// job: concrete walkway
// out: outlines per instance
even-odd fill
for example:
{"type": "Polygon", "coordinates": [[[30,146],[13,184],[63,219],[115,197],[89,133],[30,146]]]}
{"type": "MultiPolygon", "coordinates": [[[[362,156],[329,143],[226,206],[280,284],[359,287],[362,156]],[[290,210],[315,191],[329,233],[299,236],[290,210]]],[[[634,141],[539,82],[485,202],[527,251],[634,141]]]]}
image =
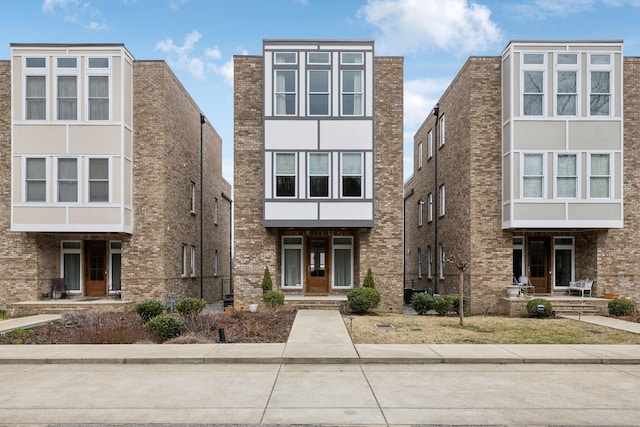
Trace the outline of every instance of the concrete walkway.
{"type": "MultiPolygon", "coordinates": [[[[127,345],[28,345],[2,346],[0,353],[0,364],[36,364],[103,363],[119,364],[208,363],[297,364],[362,364],[391,363],[414,364],[465,363],[518,364],[527,363],[598,364],[640,364],[640,345],[602,345],[574,344],[570,345],[444,344],[353,344],[339,311],[319,310],[299,310],[287,343],[253,344],[233,344],[223,343],[180,345],[139,344],[127,345]]],[[[604,326],[621,328],[625,321],[594,316],[581,316],[582,321],[592,320],[601,322],[604,326]]],[[[36,321],[45,321],[39,316],[11,320],[25,322],[27,318],[36,321]]]]}

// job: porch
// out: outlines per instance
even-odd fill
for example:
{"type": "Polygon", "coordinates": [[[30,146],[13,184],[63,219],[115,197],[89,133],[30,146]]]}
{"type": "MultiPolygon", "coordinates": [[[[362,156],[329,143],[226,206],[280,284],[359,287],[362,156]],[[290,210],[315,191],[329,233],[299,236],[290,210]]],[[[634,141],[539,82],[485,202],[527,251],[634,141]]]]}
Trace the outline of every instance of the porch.
{"type": "Polygon", "coordinates": [[[67,299],[51,299],[32,301],[26,301],[8,304],[7,309],[13,316],[23,314],[56,314],[70,311],[87,310],[91,310],[103,312],[124,312],[133,311],[135,306],[134,302],[121,300],[114,297],[89,297],[80,296],[67,299]]]}
{"type": "Polygon", "coordinates": [[[548,300],[552,305],[554,314],[559,315],[595,315],[608,316],[608,303],[611,299],[592,297],[587,297],[560,295],[536,294],[537,295],[525,298],[516,298],[502,297],[499,302],[498,311],[501,314],[512,317],[526,316],[527,312],[526,305],[531,298],[540,298],[548,300]]]}

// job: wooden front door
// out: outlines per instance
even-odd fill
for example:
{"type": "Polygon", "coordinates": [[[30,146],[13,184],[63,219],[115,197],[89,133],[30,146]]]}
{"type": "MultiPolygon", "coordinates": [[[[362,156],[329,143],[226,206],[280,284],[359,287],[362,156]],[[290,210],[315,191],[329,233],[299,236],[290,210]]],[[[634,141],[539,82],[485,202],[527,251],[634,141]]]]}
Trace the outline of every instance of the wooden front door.
{"type": "Polygon", "coordinates": [[[535,293],[550,293],[550,266],[549,262],[550,246],[550,237],[530,237],[528,241],[528,262],[527,269],[529,273],[529,277],[531,284],[534,288],[535,293]]]}
{"type": "Polygon", "coordinates": [[[85,275],[85,296],[105,296],[107,292],[107,241],[85,241],[85,258],[86,262],[85,275]]]}
{"type": "Polygon", "coordinates": [[[306,276],[306,294],[324,295],[328,294],[329,286],[329,237],[311,237],[307,239],[306,276]]]}

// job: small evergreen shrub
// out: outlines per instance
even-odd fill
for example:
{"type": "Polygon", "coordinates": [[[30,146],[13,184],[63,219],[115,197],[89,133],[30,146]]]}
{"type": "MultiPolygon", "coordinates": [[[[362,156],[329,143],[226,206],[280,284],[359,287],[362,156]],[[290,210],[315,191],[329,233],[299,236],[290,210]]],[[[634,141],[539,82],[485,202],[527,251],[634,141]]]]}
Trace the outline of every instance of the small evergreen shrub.
{"type": "Polygon", "coordinates": [[[183,324],[180,319],[169,315],[158,315],[145,323],[144,328],[151,331],[156,334],[160,342],[166,341],[179,335],[183,324]]]}
{"type": "Polygon", "coordinates": [[[375,284],[372,272],[373,271],[369,268],[367,272],[363,281],[363,285],[362,286],[366,288],[375,288],[375,284]]]}
{"type": "Polygon", "coordinates": [[[535,317],[545,318],[551,316],[553,312],[552,305],[548,300],[541,298],[535,298],[527,301],[527,311],[530,316],[535,317]],[[538,311],[538,306],[543,305],[545,309],[541,312],[538,311]]]}
{"type": "Polygon", "coordinates": [[[146,300],[135,305],[135,311],[140,315],[144,322],[147,322],[153,318],[163,313],[166,305],[162,302],[157,300],[146,300]]]}
{"type": "Polygon", "coordinates": [[[268,267],[265,267],[264,273],[263,274],[263,278],[261,284],[263,291],[271,291],[273,286],[271,276],[268,267]]]}
{"type": "Polygon", "coordinates": [[[439,316],[444,316],[451,311],[452,311],[453,307],[452,298],[448,295],[441,295],[434,297],[434,309],[439,316]]]}
{"type": "Polygon", "coordinates": [[[423,315],[434,308],[434,301],[433,297],[426,293],[414,293],[411,298],[411,303],[410,301],[411,306],[419,315],[423,315]]]}
{"type": "Polygon", "coordinates": [[[176,311],[184,315],[193,314],[197,314],[201,312],[206,306],[206,301],[202,299],[194,298],[184,298],[175,305],[176,311]]]}
{"type": "Polygon", "coordinates": [[[632,300],[616,298],[609,301],[608,306],[608,311],[611,316],[625,316],[632,315],[635,311],[635,306],[632,300]]]}
{"type": "Polygon", "coordinates": [[[375,308],[379,305],[381,298],[380,292],[374,288],[366,287],[356,287],[347,294],[347,303],[350,310],[356,313],[364,313],[371,309],[375,308]]]}
{"type": "Polygon", "coordinates": [[[270,290],[263,294],[263,300],[267,306],[273,308],[283,306],[285,297],[284,293],[279,291],[274,291],[270,290]]]}
{"type": "MultiPolygon", "coordinates": [[[[459,315],[460,314],[459,309],[459,305],[460,295],[458,294],[453,294],[448,297],[451,299],[452,303],[452,309],[455,313],[459,315]]],[[[467,295],[464,295],[463,300],[463,307],[464,313],[468,313],[467,312],[469,308],[469,299],[467,295]]]]}

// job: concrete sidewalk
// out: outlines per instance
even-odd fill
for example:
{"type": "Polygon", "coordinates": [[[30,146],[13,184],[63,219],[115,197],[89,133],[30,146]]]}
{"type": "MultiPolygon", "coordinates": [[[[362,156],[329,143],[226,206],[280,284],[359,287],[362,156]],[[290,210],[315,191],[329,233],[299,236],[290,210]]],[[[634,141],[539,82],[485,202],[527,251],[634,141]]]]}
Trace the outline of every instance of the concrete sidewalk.
{"type": "MultiPolygon", "coordinates": [[[[548,363],[577,364],[640,364],[640,345],[562,345],[446,344],[352,344],[349,334],[339,311],[317,310],[299,310],[287,343],[255,344],[234,344],[222,343],[178,345],[138,344],[130,345],[26,345],[2,346],[0,353],[0,364],[163,364],[170,363],[185,364],[240,363],[263,364],[398,364],[483,363],[499,364],[548,363]]],[[[606,321],[629,323],[614,319],[602,318],[606,321]]]]}

